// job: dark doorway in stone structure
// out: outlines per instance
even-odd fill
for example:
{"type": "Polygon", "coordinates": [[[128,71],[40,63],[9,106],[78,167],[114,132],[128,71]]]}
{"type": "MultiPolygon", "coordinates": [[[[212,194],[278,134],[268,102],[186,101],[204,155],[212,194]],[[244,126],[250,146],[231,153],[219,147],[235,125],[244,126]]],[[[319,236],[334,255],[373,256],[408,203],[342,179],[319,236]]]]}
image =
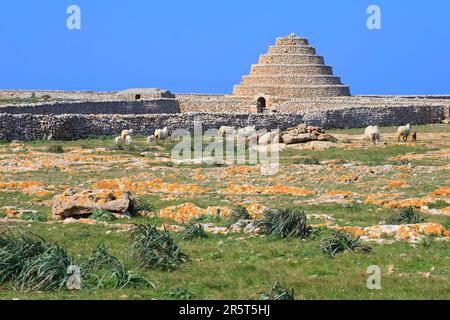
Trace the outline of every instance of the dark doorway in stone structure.
{"type": "Polygon", "coordinates": [[[264,113],[266,109],[266,99],[262,97],[261,97],[257,99],[257,113],[264,113]]]}
{"type": "Polygon", "coordinates": [[[135,96],[135,100],[141,100],[141,95],[140,94],[136,94],[135,96]]]}

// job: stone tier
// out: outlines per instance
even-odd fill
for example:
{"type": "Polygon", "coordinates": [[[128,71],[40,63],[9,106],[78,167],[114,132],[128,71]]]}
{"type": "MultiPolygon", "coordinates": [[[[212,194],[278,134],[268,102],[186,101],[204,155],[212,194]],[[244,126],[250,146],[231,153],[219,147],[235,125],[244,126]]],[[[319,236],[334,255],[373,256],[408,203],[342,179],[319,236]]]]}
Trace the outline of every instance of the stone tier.
{"type": "Polygon", "coordinates": [[[269,85],[273,84],[280,85],[290,85],[288,84],[297,85],[338,85],[342,84],[340,78],[335,76],[329,75],[307,75],[285,74],[279,75],[260,75],[244,76],[242,80],[241,85],[269,85]]]}
{"type": "Polygon", "coordinates": [[[314,64],[308,65],[296,64],[298,65],[288,65],[284,64],[274,65],[275,64],[268,65],[264,65],[254,64],[251,68],[250,76],[259,75],[274,75],[287,74],[310,75],[333,75],[333,71],[331,66],[314,64]]]}
{"type": "Polygon", "coordinates": [[[247,96],[254,97],[262,95],[278,96],[287,99],[298,97],[321,97],[325,96],[329,97],[350,95],[350,90],[348,85],[312,85],[308,86],[304,85],[275,85],[271,84],[269,85],[238,85],[234,87],[234,94],[238,96],[247,96]]]}
{"type": "Polygon", "coordinates": [[[278,54],[301,54],[312,55],[316,55],[316,50],[314,47],[308,46],[270,46],[268,52],[269,55],[278,54]]]}
{"type": "Polygon", "coordinates": [[[287,36],[289,37],[277,38],[276,42],[276,46],[294,45],[297,46],[309,46],[309,42],[308,39],[304,38],[300,38],[295,36],[287,36]]]}
{"type": "Polygon", "coordinates": [[[324,58],[320,56],[312,55],[290,54],[278,54],[274,55],[261,55],[259,59],[259,64],[284,64],[288,65],[297,64],[320,64],[318,65],[324,64],[324,58]]]}

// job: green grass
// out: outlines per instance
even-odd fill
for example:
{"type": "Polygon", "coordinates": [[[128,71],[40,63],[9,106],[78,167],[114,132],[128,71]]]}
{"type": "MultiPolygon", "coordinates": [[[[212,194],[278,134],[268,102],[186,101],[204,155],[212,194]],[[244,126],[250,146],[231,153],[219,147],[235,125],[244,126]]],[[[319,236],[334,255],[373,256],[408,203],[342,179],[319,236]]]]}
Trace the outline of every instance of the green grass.
{"type": "MultiPolygon", "coordinates": [[[[303,239],[241,234],[216,235],[208,233],[208,237],[181,237],[174,232],[141,233],[134,248],[130,233],[117,231],[116,223],[135,223],[146,227],[150,224],[158,226],[175,223],[150,214],[125,220],[108,221],[107,225],[44,223],[34,218],[29,221],[1,223],[0,230],[29,233],[33,232],[47,241],[63,248],[70,257],[80,264],[90,259],[110,261],[95,269],[101,279],[102,286],[94,281],[90,286],[79,291],[70,291],[66,289],[17,292],[10,281],[0,283],[0,299],[259,299],[262,292],[269,294],[277,281],[287,290],[295,289],[295,299],[449,299],[450,275],[450,243],[429,240],[414,246],[404,243],[388,245],[370,244],[372,250],[364,254],[343,250],[332,259],[321,251],[322,239],[332,237],[334,232],[324,229],[316,230],[303,239]],[[367,268],[376,264],[382,269],[382,290],[372,291],[366,288],[367,268]],[[155,287],[145,282],[134,282],[134,275],[150,281],[155,287]],[[181,262],[176,258],[179,252],[190,258],[181,262]],[[395,265],[395,273],[387,273],[387,265],[395,265]],[[424,278],[419,272],[432,272],[432,277],[424,278]]],[[[49,166],[30,171],[9,172],[6,167],[2,167],[2,182],[36,180],[42,182],[53,194],[40,198],[18,191],[0,192],[0,207],[13,205],[16,209],[37,211],[36,217],[49,217],[51,212],[51,198],[64,190],[64,186],[86,189],[98,180],[135,176],[145,172],[166,182],[195,184],[211,190],[200,194],[155,192],[147,189],[137,195],[136,212],[155,213],[163,208],[189,202],[201,207],[246,205],[256,201],[273,209],[303,211],[309,214],[326,214],[332,216],[336,225],[366,227],[383,223],[399,211],[365,203],[368,194],[398,193],[400,198],[426,198],[439,187],[448,187],[447,158],[431,158],[409,161],[413,166],[406,171],[395,167],[398,163],[386,159],[410,153],[422,154],[442,147],[446,140],[426,145],[389,144],[382,148],[331,149],[320,151],[286,149],[281,154],[282,164],[280,173],[273,177],[264,177],[257,173],[225,175],[226,167],[211,165],[179,165],[153,162],[146,167],[134,164],[140,161],[169,155],[174,144],[167,141],[149,149],[143,136],[136,136],[134,150],[106,151],[95,155],[119,156],[123,163],[111,164],[90,162],[91,170],[85,170],[85,164],[69,165],[75,172],[67,172],[64,167],[49,166]],[[265,187],[281,184],[313,190],[317,194],[305,197],[280,194],[221,194],[216,191],[234,184],[246,184],[265,187]],[[322,203],[315,200],[331,190],[353,191],[358,195],[344,203],[322,203]],[[360,177],[355,183],[337,183],[335,178],[355,171],[360,177]],[[398,189],[385,189],[388,180],[404,180],[409,185],[398,189]],[[341,170],[325,165],[329,159],[341,164],[352,162],[354,165],[341,170]],[[193,179],[193,169],[204,175],[202,179],[193,179]],[[392,170],[382,171],[380,166],[393,165],[392,170]],[[145,157],[139,153],[148,151],[145,157]],[[106,165],[108,170],[99,170],[106,165]]],[[[115,137],[92,137],[78,141],[38,141],[26,143],[26,151],[12,153],[8,144],[1,145],[0,161],[10,158],[11,168],[17,168],[16,161],[29,160],[53,145],[63,145],[65,154],[44,153],[47,157],[60,159],[74,155],[73,148],[113,148],[115,137]],[[28,151],[36,152],[33,156],[27,155],[28,151]]],[[[195,220],[202,223],[212,223],[218,226],[230,226],[230,221],[213,216],[205,216],[195,220]]],[[[280,235],[289,235],[292,230],[302,230],[297,223],[280,223],[278,230],[280,235]]],[[[420,214],[428,222],[438,222],[450,229],[449,217],[420,214]]],[[[418,132],[448,132],[448,126],[432,126],[416,127],[418,132]]],[[[428,207],[439,209],[449,206],[437,200],[428,207]]],[[[361,135],[361,129],[337,132],[361,135]]],[[[324,223],[319,219],[309,219],[306,225],[324,223]]],[[[247,217],[242,209],[233,218],[238,219],[247,217]]],[[[197,229],[186,232],[196,235],[203,234],[197,229]]],[[[383,132],[395,132],[396,128],[383,128],[383,132]]]]}

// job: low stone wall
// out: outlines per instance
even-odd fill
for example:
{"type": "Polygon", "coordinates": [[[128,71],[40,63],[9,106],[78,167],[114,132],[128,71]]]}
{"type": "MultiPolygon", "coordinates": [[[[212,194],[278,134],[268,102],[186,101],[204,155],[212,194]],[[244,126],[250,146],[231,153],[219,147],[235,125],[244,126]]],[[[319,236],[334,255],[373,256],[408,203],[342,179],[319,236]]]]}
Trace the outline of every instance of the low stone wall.
{"type": "Polygon", "coordinates": [[[83,138],[90,136],[116,135],[124,129],[133,128],[137,134],[152,134],[156,128],[168,126],[170,131],[177,129],[183,129],[192,130],[195,122],[202,123],[204,130],[224,126],[244,127],[250,125],[256,125],[258,129],[262,128],[271,129],[279,128],[284,130],[304,122],[326,128],[344,128],[365,127],[372,124],[384,126],[391,125],[440,123],[445,117],[444,106],[394,106],[392,107],[362,107],[307,111],[303,113],[280,113],[262,114],[240,113],[186,113],[168,114],[122,115],[111,114],[103,115],[69,114],[58,115],[14,114],[0,114],[0,139],[13,140],[34,140],[43,139],[51,135],[56,140],[71,140],[83,138]]]}
{"type": "Polygon", "coordinates": [[[113,101],[81,102],[53,102],[34,104],[10,105],[0,106],[0,113],[17,114],[51,114],[55,115],[64,114],[145,114],[164,113],[168,114],[181,112],[176,99],[158,99],[156,100],[128,101],[113,101]]]}

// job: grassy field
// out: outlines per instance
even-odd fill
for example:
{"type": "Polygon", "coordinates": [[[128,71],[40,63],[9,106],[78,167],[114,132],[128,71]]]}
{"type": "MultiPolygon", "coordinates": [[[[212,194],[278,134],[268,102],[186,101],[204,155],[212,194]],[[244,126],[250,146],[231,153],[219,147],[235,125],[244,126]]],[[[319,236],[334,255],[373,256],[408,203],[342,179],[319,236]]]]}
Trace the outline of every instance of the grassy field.
{"type": "MultiPolygon", "coordinates": [[[[419,136],[418,142],[396,143],[395,128],[382,128],[384,144],[375,147],[361,138],[361,129],[331,131],[344,142],[323,150],[287,148],[280,152],[281,168],[276,176],[261,176],[258,166],[182,165],[172,163],[169,156],[174,144],[167,142],[150,147],[145,144],[145,137],[135,137],[133,146],[118,150],[113,149],[113,137],[94,138],[68,142],[42,141],[0,144],[0,215],[7,216],[6,207],[36,211],[42,222],[19,219],[0,219],[0,230],[35,234],[66,249],[76,262],[86,258],[99,244],[103,244],[132,271],[154,282],[158,287],[137,286],[120,289],[83,289],[79,291],[59,290],[24,292],[15,291],[7,280],[0,287],[0,299],[256,299],[277,281],[287,288],[295,288],[296,299],[450,299],[450,241],[441,241],[429,236],[417,245],[400,240],[391,244],[367,243],[373,249],[368,253],[345,252],[333,258],[321,251],[321,240],[333,234],[331,230],[323,228],[304,240],[286,239],[238,233],[224,235],[208,234],[208,239],[178,240],[175,232],[170,233],[190,260],[174,271],[142,268],[130,254],[130,232],[121,232],[116,224],[180,224],[158,217],[138,217],[105,225],[65,224],[50,219],[52,199],[69,187],[79,190],[91,189],[100,181],[112,182],[118,178],[129,181],[135,198],[151,204],[155,212],[168,207],[188,203],[204,208],[211,206],[232,207],[237,204],[247,205],[254,203],[277,209],[303,209],[308,215],[317,214],[331,216],[337,226],[368,227],[381,224],[401,209],[391,204],[416,198],[431,208],[444,209],[450,206],[448,194],[437,194],[436,190],[450,188],[450,127],[445,125],[415,126],[419,136]],[[378,265],[382,271],[381,290],[369,290],[366,285],[367,267],[378,265]],[[138,187],[138,183],[158,179],[168,187],[138,187]],[[285,187],[310,191],[302,195],[283,191],[285,187]],[[370,201],[371,196],[392,201],[387,203],[370,201]],[[16,182],[40,182],[34,188],[16,182]],[[332,198],[330,194],[349,194],[344,198],[332,198]],[[239,186],[251,186],[255,191],[243,191],[239,186]],[[265,188],[275,192],[260,192],[265,188]]],[[[431,215],[417,206],[416,211],[429,222],[436,222],[450,228],[450,214],[431,215]]],[[[217,220],[217,226],[228,225],[226,220],[217,220]]]]}

